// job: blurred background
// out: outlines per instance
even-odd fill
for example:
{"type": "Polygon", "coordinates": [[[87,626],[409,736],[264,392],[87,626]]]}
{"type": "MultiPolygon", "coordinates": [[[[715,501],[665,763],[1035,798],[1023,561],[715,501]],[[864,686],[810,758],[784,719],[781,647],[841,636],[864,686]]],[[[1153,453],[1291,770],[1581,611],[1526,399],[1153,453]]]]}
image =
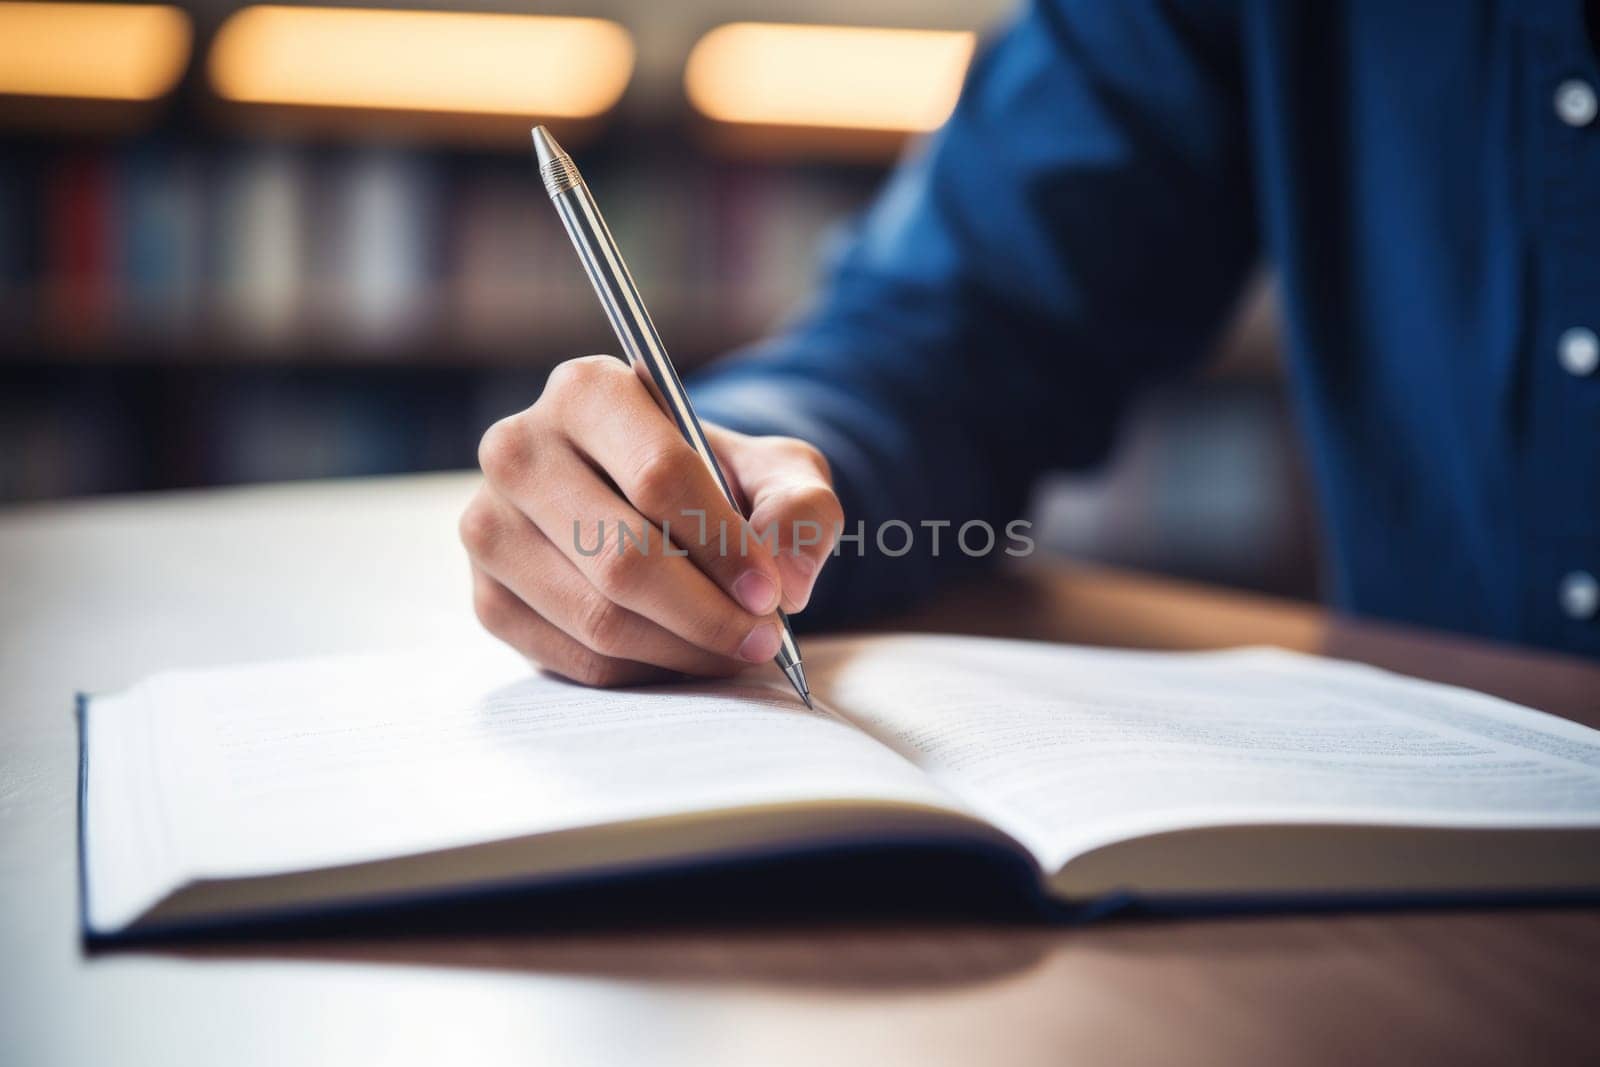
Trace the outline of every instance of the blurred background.
{"type": "MultiPolygon", "coordinates": [[[[287,7],[190,0],[180,5],[0,3],[0,506],[93,494],[470,467],[484,426],[534,401],[551,366],[567,357],[616,347],[528,158],[529,121],[545,121],[581,161],[679,367],[690,370],[776,326],[810,288],[819,248],[866,202],[907,142],[948,115],[977,38],[1007,17],[1007,0],[673,0],[481,0],[462,6],[287,7]]],[[[1317,563],[1304,474],[1284,407],[1271,283],[1254,285],[1207,373],[1144,404],[1108,470],[1047,479],[1035,504],[1041,545],[1091,558],[1302,597],[1317,594],[1317,563]]]]}

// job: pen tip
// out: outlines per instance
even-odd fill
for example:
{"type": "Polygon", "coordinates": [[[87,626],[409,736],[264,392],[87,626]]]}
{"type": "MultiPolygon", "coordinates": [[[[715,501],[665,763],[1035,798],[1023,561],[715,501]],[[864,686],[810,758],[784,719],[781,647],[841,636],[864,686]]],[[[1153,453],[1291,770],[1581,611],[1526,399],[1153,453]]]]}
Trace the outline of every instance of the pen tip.
{"type": "Polygon", "coordinates": [[[808,693],[801,693],[800,695],[808,710],[814,710],[814,704],[811,695],[808,693]]]}
{"type": "Polygon", "coordinates": [[[537,125],[532,128],[531,135],[538,164],[542,168],[556,159],[565,154],[544,125],[537,125]]]}
{"type": "Polygon", "coordinates": [[[808,708],[814,708],[808,684],[801,661],[795,661],[783,664],[782,668],[795,691],[801,698],[808,708]]]}

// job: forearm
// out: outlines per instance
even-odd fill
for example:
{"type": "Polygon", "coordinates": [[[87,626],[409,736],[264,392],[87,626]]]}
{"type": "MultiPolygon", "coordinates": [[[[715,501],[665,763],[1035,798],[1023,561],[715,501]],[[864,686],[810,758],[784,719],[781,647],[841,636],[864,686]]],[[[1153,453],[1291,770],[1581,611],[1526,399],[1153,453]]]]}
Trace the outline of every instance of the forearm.
{"type": "Polygon", "coordinates": [[[1237,106],[1236,28],[1225,4],[1036,2],[979,57],[952,120],[894,174],[833,269],[813,311],[784,334],[717,367],[695,387],[707,417],[750,433],[780,433],[809,440],[831,460],[848,522],[866,525],[866,555],[849,546],[824,571],[815,613],[833,623],[901,605],[972,562],[963,552],[933,551],[930,539],[898,557],[875,552],[876,531],[883,523],[1005,523],[1017,517],[1034,476],[1047,467],[1085,467],[1103,458],[1128,399],[1153,380],[1190,368],[1203,353],[1255,255],[1255,235],[1242,116],[1237,106]]]}

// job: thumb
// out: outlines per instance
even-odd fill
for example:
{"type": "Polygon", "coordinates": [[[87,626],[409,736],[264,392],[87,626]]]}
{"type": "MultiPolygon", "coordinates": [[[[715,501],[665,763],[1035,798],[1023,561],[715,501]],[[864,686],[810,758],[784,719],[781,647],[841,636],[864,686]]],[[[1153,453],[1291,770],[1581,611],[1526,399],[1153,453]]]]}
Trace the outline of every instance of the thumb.
{"type": "Polygon", "coordinates": [[[844,520],[826,459],[814,446],[795,438],[771,436],[754,437],[707,425],[707,436],[722,466],[750,508],[749,522],[756,536],[774,550],[782,585],[781,608],[794,613],[806,607],[822,566],[827,562],[844,520]]]}

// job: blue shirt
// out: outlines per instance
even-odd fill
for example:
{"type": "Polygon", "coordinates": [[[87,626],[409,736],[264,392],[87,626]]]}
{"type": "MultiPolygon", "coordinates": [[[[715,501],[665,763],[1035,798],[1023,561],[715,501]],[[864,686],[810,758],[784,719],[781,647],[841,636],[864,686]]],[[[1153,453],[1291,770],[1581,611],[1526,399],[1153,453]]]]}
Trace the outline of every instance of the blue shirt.
{"type": "Polygon", "coordinates": [[[888,559],[872,542],[876,523],[984,519],[998,528],[1021,512],[1030,482],[1044,468],[1085,466],[1104,458],[1118,417],[1139,390],[1195,367],[1252,267],[1266,258],[1281,280],[1295,404],[1308,441],[1328,535],[1332,600],[1349,611],[1600,655],[1600,620],[1585,616],[1584,574],[1600,575],[1600,372],[1589,370],[1600,325],[1600,71],[1579,0],[1452,0],[1448,2],[1040,0],[980,51],[952,119],[899,168],[836,260],[817,302],[785,333],[718,367],[695,386],[703,416],[749,432],[787,433],[813,441],[830,457],[848,519],[868,524],[866,556],[850,545],[824,571],[810,616],[831,623],[904,604],[971,559],[922,535],[909,555],[888,559]]]}

